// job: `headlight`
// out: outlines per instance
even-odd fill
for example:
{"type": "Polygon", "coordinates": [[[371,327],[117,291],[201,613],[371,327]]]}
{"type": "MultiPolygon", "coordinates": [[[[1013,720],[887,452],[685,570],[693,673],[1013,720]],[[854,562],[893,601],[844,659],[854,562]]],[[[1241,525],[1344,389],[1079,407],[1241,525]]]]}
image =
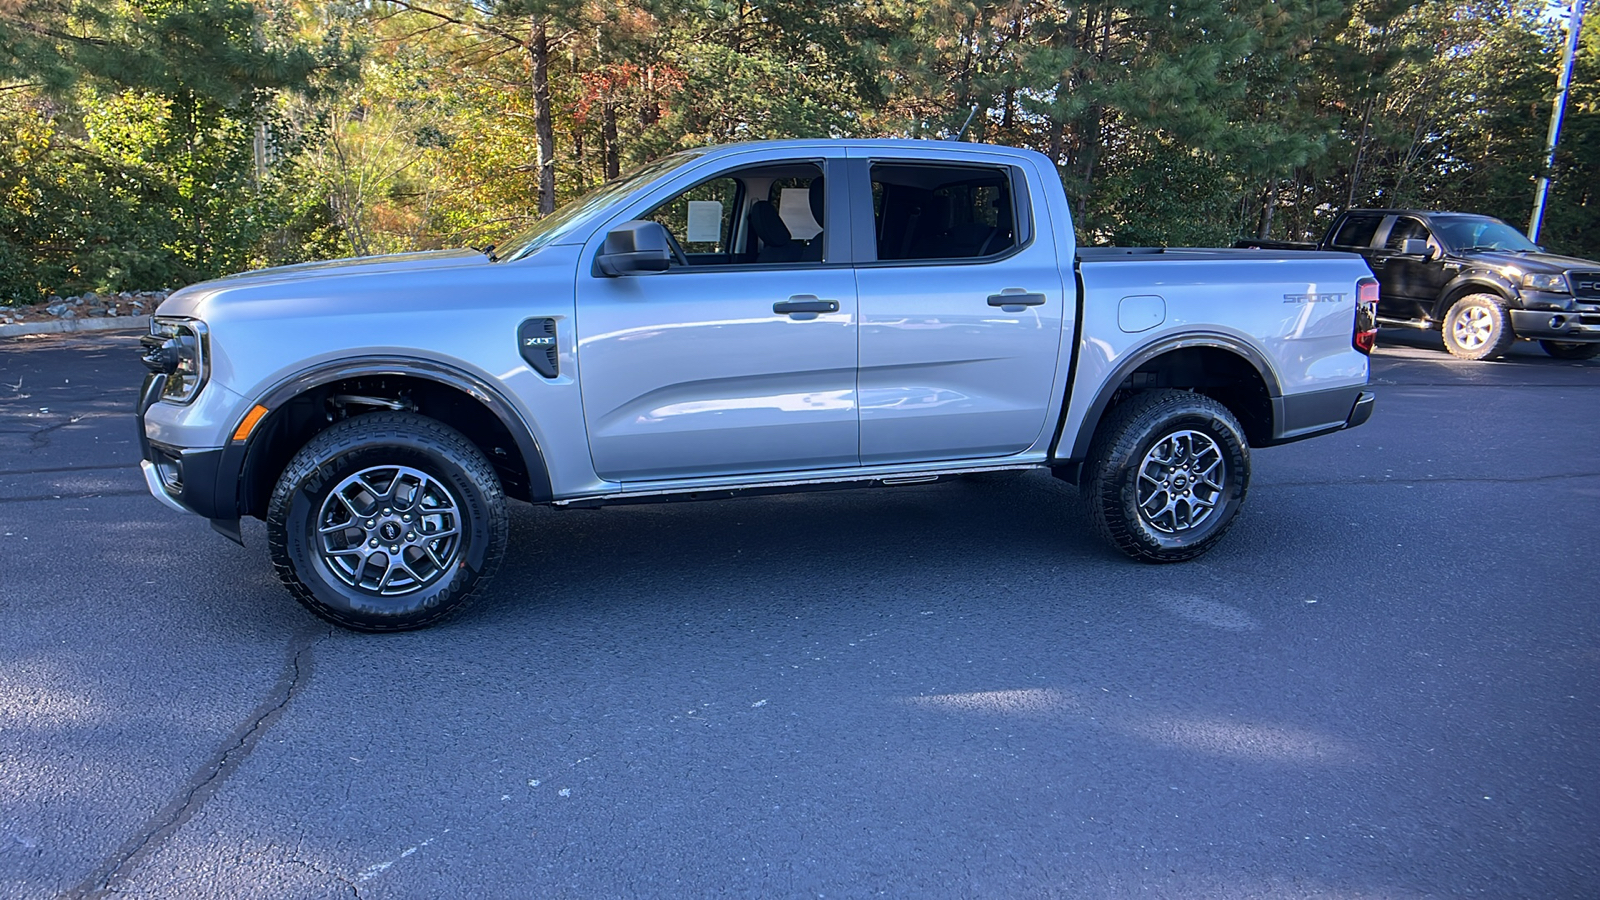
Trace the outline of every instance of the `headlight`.
{"type": "Polygon", "coordinates": [[[1566,276],[1562,274],[1544,274],[1531,273],[1523,275],[1522,286],[1527,289],[1558,293],[1569,293],[1569,286],[1566,276]]]}
{"type": "Polygon", "coordinates": [[[205,383],[208,373],[208,332],[204,323],[195,319],[152,317],[149,336],[141,339],[144,364],[153,371],[166,376],[161,396],[165,400],[185,404],[193,400],[205,383]]]}

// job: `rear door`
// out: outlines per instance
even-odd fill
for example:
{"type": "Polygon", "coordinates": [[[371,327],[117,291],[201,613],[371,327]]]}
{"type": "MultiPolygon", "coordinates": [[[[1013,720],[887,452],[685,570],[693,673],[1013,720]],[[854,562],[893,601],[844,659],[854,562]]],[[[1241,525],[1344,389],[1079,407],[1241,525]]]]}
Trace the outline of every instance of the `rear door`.
{"type": "Polygon", "coordinates": [[[1389,254],[1381,248],[1380,237],[1387,234],[1387,224],[1393,217],[1381,212],[1353,212],[1345,216],[1329,240],[1331,250],[1360,253],[1367,261],[1380,283],[1379,315],[1391,318],[1408,318],[1407,305],[1394,291],[1394,287],[1386,272],[1389,254]]]}
{"type": "Polygon", "coordinates": [[[1031,447],[1052,419],[1048,409],[1066,309],[1062,275],[1048,226],[1038,227],[1029,198],[1028,175],[1021,166],[851,152],[852,217],[860,314],[860,457],[863,465],[1005,456],[1031,447]]]}

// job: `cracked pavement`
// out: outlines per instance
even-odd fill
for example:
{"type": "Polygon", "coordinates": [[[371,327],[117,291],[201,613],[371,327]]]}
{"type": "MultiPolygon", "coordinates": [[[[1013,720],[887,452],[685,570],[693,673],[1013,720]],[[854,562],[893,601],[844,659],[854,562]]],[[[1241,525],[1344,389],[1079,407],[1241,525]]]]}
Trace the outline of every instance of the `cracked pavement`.
{"type": "Polygon", "coordinates": [[[569,512],[513,507],[513,553],[485,597],[443,628],[370,637],[328,628],[300,610],[274,580],[260,523],[246,523],[244,550],[148,498],[137,470],[132,407],[140,372],[133,335],[56,336],[0,342],[0,842],[0,897],[32,898],[905,896],[928,897],[1423,897],[1600,896],[1600,628],[1600,582],[1589,546],[1600,515],[1600,362],[1555,362],[1526,347],[1502,363],[1461,363],[1432,348],[1426,335],[1386,335],[1374,362],[1377,414],[1356,431],[1258,452],[1250,498],[1239,525],[1213,554],[1185,566],[1143,567],[1110,555],[1084,528],[1071,488],[1032,474],[883,490],[569,512]]]}

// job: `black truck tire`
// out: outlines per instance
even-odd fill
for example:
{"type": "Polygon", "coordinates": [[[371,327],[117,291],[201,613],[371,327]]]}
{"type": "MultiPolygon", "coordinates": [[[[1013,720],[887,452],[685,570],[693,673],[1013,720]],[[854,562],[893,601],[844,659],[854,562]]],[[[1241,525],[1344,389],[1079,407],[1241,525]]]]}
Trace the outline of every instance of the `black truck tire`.
{"type": "Polygon", "coordinates": [[[1444,318],[1442,329],[1444,343],[1448,352],[1459,358],[1470,360],[1496,359],[1507,351],[1515,339],[1505,301],[1497,295],[1489,293],[1473,293],[1459,298],[1450,306],[1444,318]]]}
{"type": "Polygon", "coordinates": [[[1115,407],[1098,429],[1085,464],[1082,496],[1091,527],[1113,546],[1133,559],[1153,563],[1179,562],[1200,556],[1216,544],[1230,527],[1246,495],[1250,474],[1250,452],[1241,426],[1227,408],[1210,397],[1188,391],[1162,390],[1141,393],[1115,407]]]}
{"type": "Polygon", "coordinates": [[[267,513],[269,549],[277,575],[298,601],[322,619],[349,629],[368,632],[394,632],[430,626],[457,612],[497,569],[506,549],[508,522],[501,482],[482,452],[460,432],[433,419],[407,412],[374,412],[342,421],[319,433],[293,457],[276,484],[267,513]]]}
{"type": "Polygon", "coordinates": [[[1600,343],[1563,342],[1546,340],[1540,340],[1539,343],[1543,351],[1552,358],[1564,360],[1588,360],[1600,355],[1600,343]]]}

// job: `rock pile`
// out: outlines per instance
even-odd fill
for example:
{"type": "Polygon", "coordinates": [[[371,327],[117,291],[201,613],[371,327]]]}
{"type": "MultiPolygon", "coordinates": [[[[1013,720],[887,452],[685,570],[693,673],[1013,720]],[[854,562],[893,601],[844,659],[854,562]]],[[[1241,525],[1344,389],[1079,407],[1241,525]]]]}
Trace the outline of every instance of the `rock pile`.
{"type": "Polygon", "coordinates": [[[78,318],[132,316],[148,315],[168,296],[168,291],[143,291],[100,294],[92,292],[65,298],[53,295],[42,303],[24,306],[0,306],[0,324],[27,323],[78,318]]]}

